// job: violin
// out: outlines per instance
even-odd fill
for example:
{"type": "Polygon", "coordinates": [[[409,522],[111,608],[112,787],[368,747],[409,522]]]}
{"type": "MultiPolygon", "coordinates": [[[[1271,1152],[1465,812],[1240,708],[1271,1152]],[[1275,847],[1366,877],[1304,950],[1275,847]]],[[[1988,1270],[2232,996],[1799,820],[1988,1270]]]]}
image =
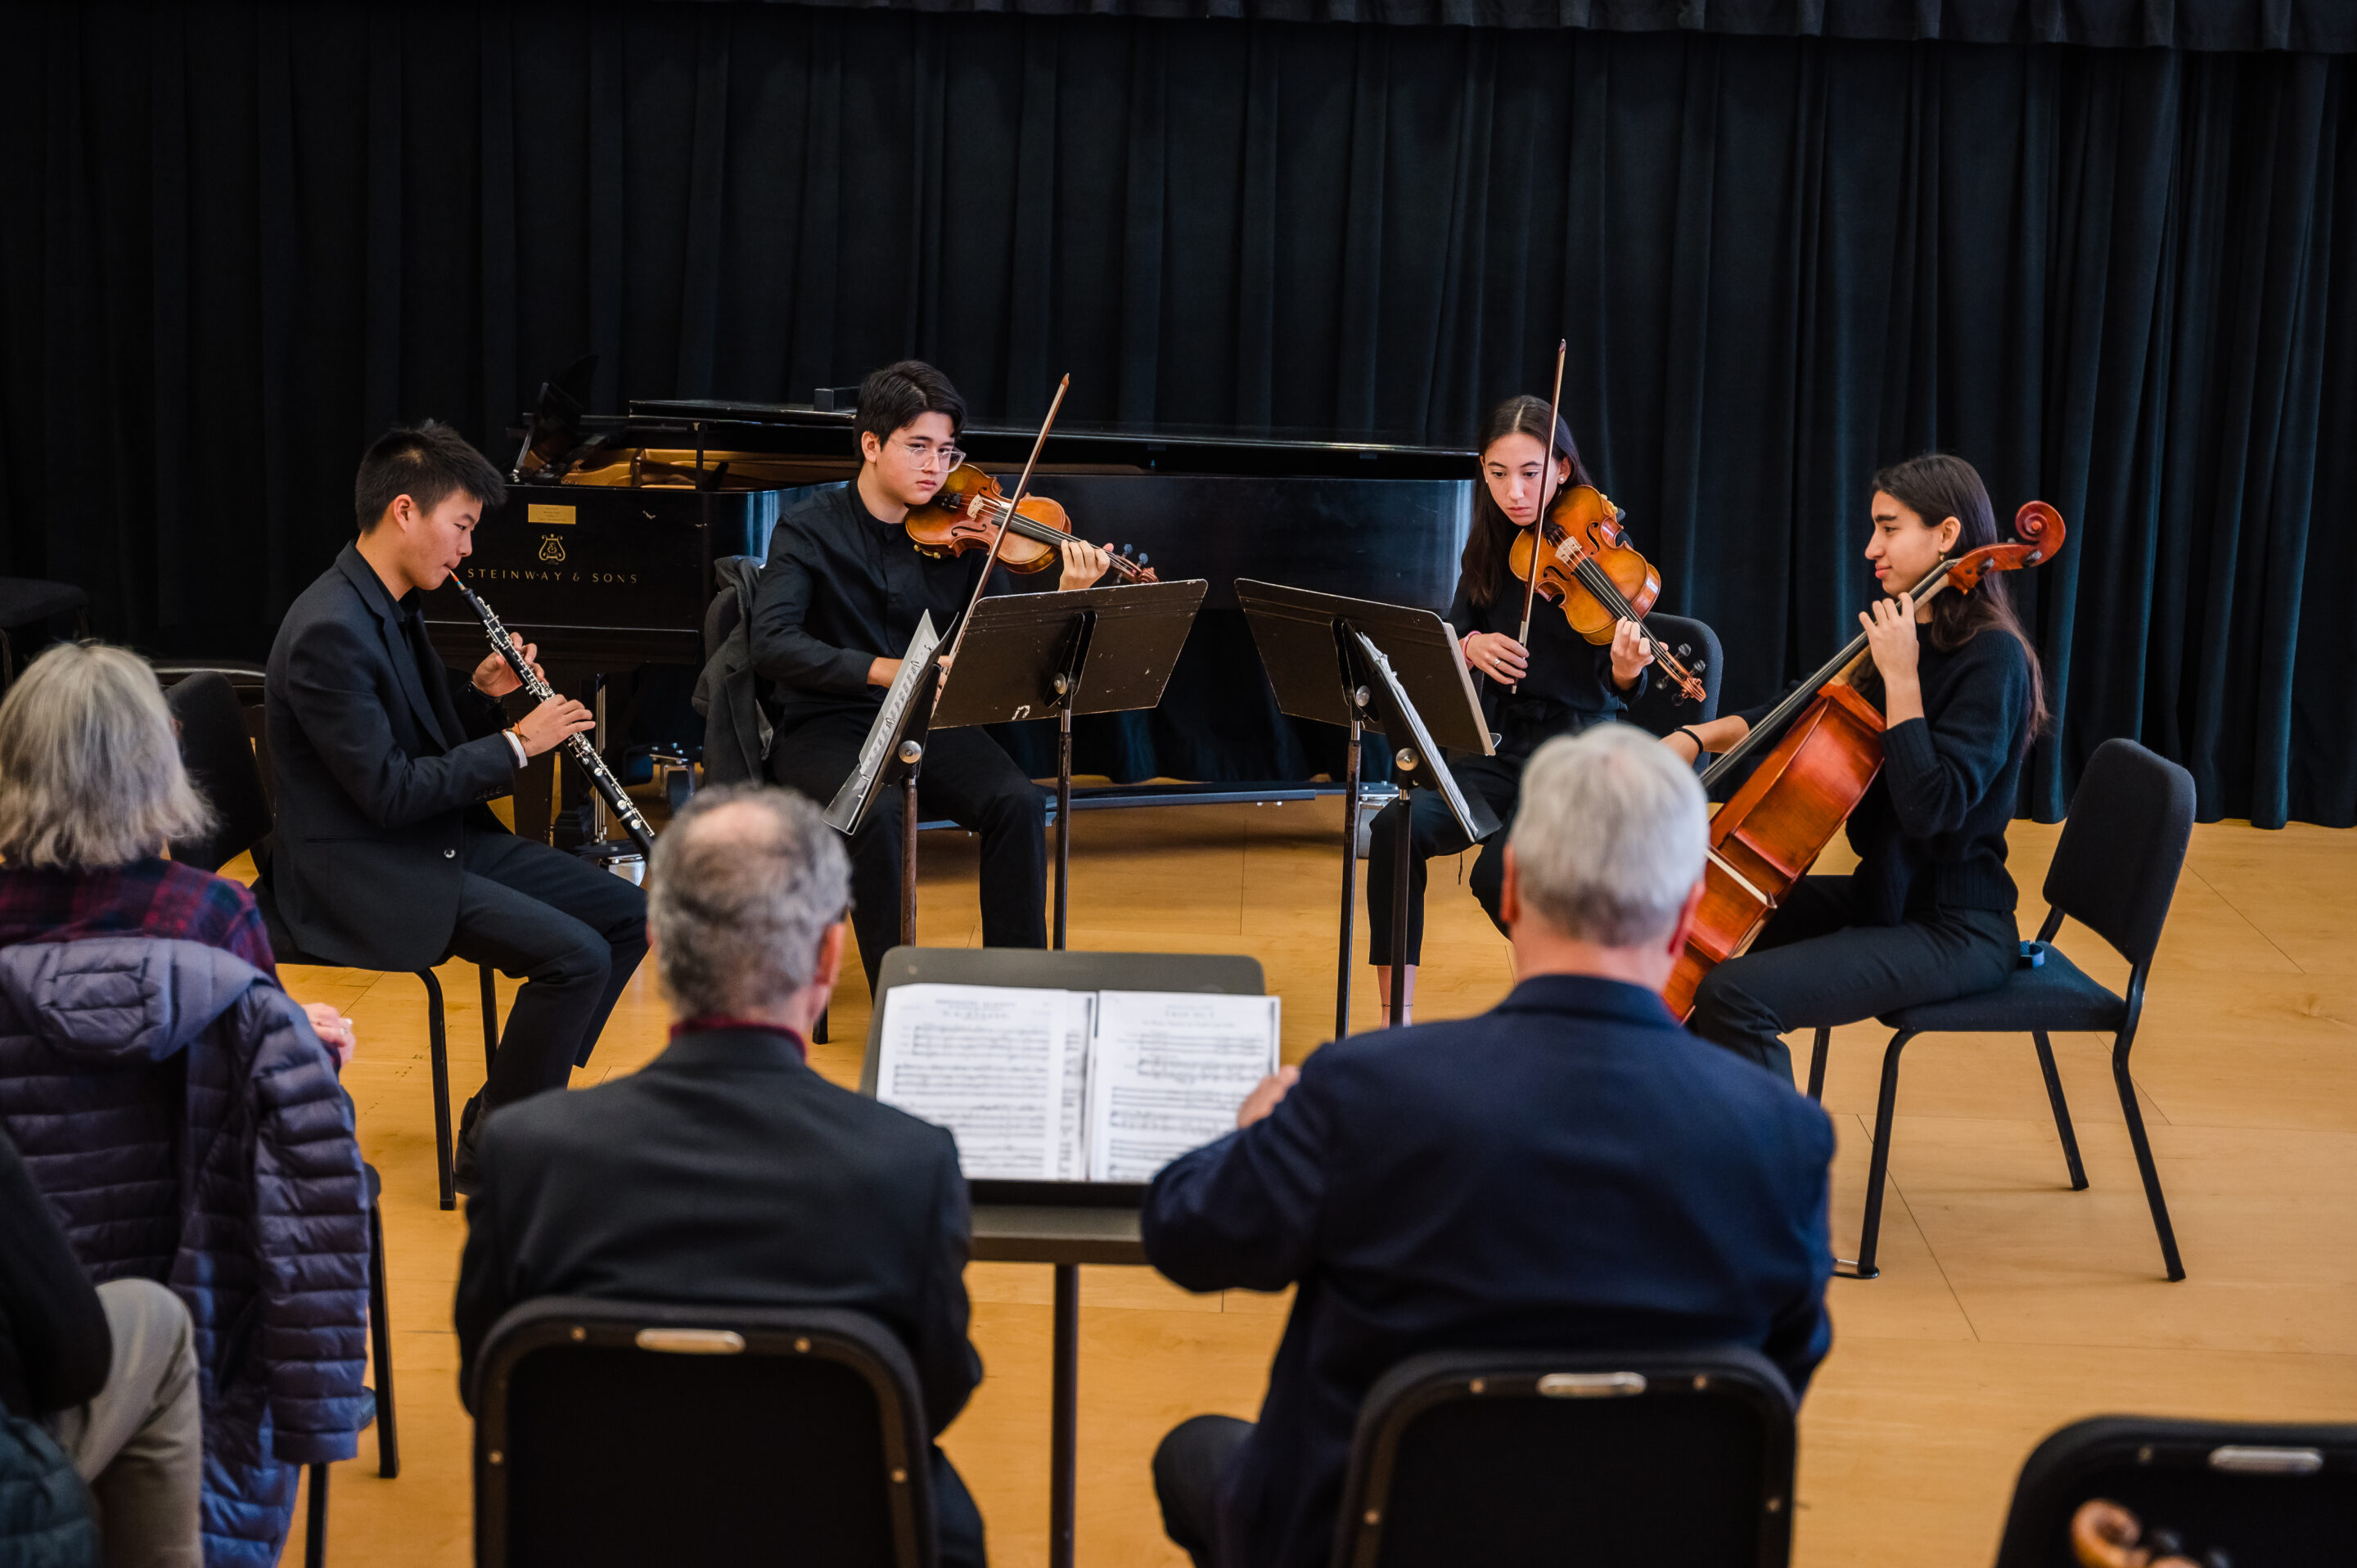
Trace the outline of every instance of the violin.
{"type": "MultiPolygon", "coordinates": [[[[1050,498],[1023,494],[1010,510],[1005,492],[995,479],[969,463],[952,471],[931,500],[909,511],[905,526],[919,553],[938,558],[953,557],[975,549],[989,550],[996,540],[996,559],[1014,572],[1029,575],[1059,564],[1061,546],[1072,538],[1072,522],[1063,508],[1050,498]]],[[[1110,554],[1110,567],[1123,581],[1133,583],[1159,581],[1143,559],[1132,560],[1125,552],[1110,554]]]]}
{"type": "MultiPolygon", "coordinates": [[[[1692,1013],[1696,989],[1709,968],[1744,950],[1766,919],[1840,830],[1880,770],[1885,715],[1848,680],[1868,656],[1863,633],[1789,696],[1701,776],[1706,789],[1770,742],[1774,747],[1711,822],[1701,904],[1664,993],[1672,1015],[1683,1021],[1692,1013]]],[[[2064,521],[2050,504],[2030,500],[2016,516],[2018,541],[1995,543],[1938,564],[1910,590],[1919,605],[1944,589],[1969,591],[1988,573],[2021,570],[2052,559],[2065,541],[2064,521]]]]}
{"type": "MultiPolygon", "coordinates": [[[[1652,636],[1641,618],[1653,607],[1661,590],[1659,573],[1630,542],[1620,526],[1621,514],[1599,490],[1582,483],[1555,497],[1535,527],[1519,532],[1509,549],[1510,569],[1534,593],[1559,606],[1573,629],[1590,644],[1609,645],[1620,620],[1634,623],[1661,671],[1690,700],[1700,703],[1706,694],[1703,682],[1652,636]],[[1537,576],[1533,575],[1534,556],[1537,556],[1537,576]]],[[[1527,621],[1522,640],[1527,645],[1527,621]]]]}

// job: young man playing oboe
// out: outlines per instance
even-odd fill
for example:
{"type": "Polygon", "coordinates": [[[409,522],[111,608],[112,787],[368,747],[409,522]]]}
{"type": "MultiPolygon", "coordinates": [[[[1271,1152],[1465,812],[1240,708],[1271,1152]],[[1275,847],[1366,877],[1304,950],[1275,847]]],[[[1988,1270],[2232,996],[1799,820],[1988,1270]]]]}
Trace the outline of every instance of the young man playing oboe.
{"type": "Polygon", "coordinates": [[[582,703],[553,695],[511,727],[498,700],[522,682],[496,651],[463,677],[444,666],[427,640],[419,604],[470,554],[472,530],[506,492],[496,469],[451,428],[432,421],[387,433],[366,452],[355,483],[359,536],[288,610],[271,651],[266,678],[267,723],[276,794],[276,846],[267,875],[281,916],[304,951],[335,963],[388,971],[425,969],[449,954],[524,976],[483,1091],[466,1105],[456,1157],[460,1190],[472,1190],[475,1140],[483,1113],[567,1082],[571,1068],[586,1063],[616,999],[645,953],[645,898],[637,887],[574,856],[508,832],[484,802],[508,789],[525,762],[595,725],[582,703]]]}

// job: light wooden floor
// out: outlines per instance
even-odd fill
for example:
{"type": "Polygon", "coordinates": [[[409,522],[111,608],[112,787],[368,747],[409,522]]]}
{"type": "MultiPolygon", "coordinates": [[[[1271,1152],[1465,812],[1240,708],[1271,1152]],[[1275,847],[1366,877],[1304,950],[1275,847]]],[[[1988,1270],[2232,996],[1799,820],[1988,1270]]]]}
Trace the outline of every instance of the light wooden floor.
{"type": "MultiPolygon", "coordinates": [[[[1797,1558],[1802,1564],[1967,1568],[1990,1563],[2014,1474],[2031,1445],[2061,1422],[2101,1412],[2347,1420],[2357,1414],[2357,832],[2219,825],[2198,828],[2153,984],[2135,1065],[2190,1279],[2166,1283],[2099,1039],[2056,1037],[2093,1187],[2072,1194],[2027,1039],[1946,1037],[1911,1047],[1901,1093],[1879,1281],[1834,1283],[1836,1342],[1803,1409],[1797,1558]]],[[[372,1444],[334,1473],[331,1558],[339,1564],[457,1565],[470,1561],[470,1428],[457,1402],[449,1313],[464,1219],[436,1208],[422,990],[410,977],[291,969],[296,996],[341,1003],[360,1025],[361,1053],[347,1072],[366,1154],[383,1172],[404,1471],[393,1482],[375,1477],[372,1444]]],[[[1095,812],[1077,819],[1074,946],[1254,954],[1284,1000],[1287,1058],[1316,1048],[1332,1018],[1340,806],[1330,803],[1095,812]]],[[[1144,1270],[1084,1270],[1078,1552],[1088,1564],[1181,1564],[1160,1533],[1146,1463],[1158,1436],[1190,1412],[1254,1413],[1287,1305],[1284,1297],[1189,1296],[1144,1270]]],[[[1045,1268],[976,1264],[967,1275],[987,1378],[945,1443],[981,1503],[997,1564],[1045,1562],[1049,1281],[1045,1268]]],[[[1434,866],[1421,1016],[1479,1011],[1508,989],[1507,951],[1445,861],[1434,866]]],[[[1870,1024],[1838,1032],[1824,1101],[1839,1129],[1832,1221],[1838,1250],[1855,1251],[1882,1033],[1870,1024]]],[[[920,933],[930,945],[978,941],[972,841],[939,832],[925,842],[920,933]]],[[[662,1047],[664,1015],[643,973],[620,1005],[584,1082],[632,1070],[662,1047]]],[[[855,968],[815,1063],[837,1082],[855,1082],[869,1006],[855,968]]],[[[472,971],[446,971],[457,1097],[480,1081],[472,971]]],[[[2034,895],[2058,830],[2019,822],[2011,839],[2029,931],[2044,911],[2034,895]]],[[[2116,986],[2126,968],[2075,927],[2061,941],[2081,963],[2116,986]]],[[[1373,997],[1360,984],[1356,1027],[1375,1024],[1373,997]]]]}

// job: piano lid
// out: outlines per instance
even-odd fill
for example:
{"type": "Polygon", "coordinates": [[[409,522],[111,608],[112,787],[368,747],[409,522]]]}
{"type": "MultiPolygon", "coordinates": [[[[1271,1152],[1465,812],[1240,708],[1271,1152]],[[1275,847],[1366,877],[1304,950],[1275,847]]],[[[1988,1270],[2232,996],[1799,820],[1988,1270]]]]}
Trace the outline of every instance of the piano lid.
{"type": "MultiPolygon", "coordinates": [[[[1392,435],[1351,435],[1297,427],[1248,427],[1061,420],[1051,434],[1040,461],[1044,470],[1082,466],[1099,470],[1257,476],[1464,479],[1473,476],[1477,454],[1469,448],[1429,446],[1392,435]]],[[[723,400],[652,399],[630,402],[630,418],[679,430],[701,425],[714,446],[847,454],[852,445],[853,413],[803,403],[768,403],[723,400]]],[[[1019,467],[1031,449],[1038,427],[976,419],[963,429],[959,443],[984,467],[1019,467]]]]}

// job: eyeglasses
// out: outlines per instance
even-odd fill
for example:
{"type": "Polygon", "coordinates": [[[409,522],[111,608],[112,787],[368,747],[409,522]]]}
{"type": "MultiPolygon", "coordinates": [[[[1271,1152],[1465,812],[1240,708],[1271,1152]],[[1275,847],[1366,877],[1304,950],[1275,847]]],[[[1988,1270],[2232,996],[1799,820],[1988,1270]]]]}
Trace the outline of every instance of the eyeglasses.
{"type": "Polygon", "coordinates": [[[946,470],[953,470],[963,463],[966,455],[955,446],[937,446],[929,441],[895,441],[891,444],[902,449],[920,469],[939,466],[946,470]]]}

